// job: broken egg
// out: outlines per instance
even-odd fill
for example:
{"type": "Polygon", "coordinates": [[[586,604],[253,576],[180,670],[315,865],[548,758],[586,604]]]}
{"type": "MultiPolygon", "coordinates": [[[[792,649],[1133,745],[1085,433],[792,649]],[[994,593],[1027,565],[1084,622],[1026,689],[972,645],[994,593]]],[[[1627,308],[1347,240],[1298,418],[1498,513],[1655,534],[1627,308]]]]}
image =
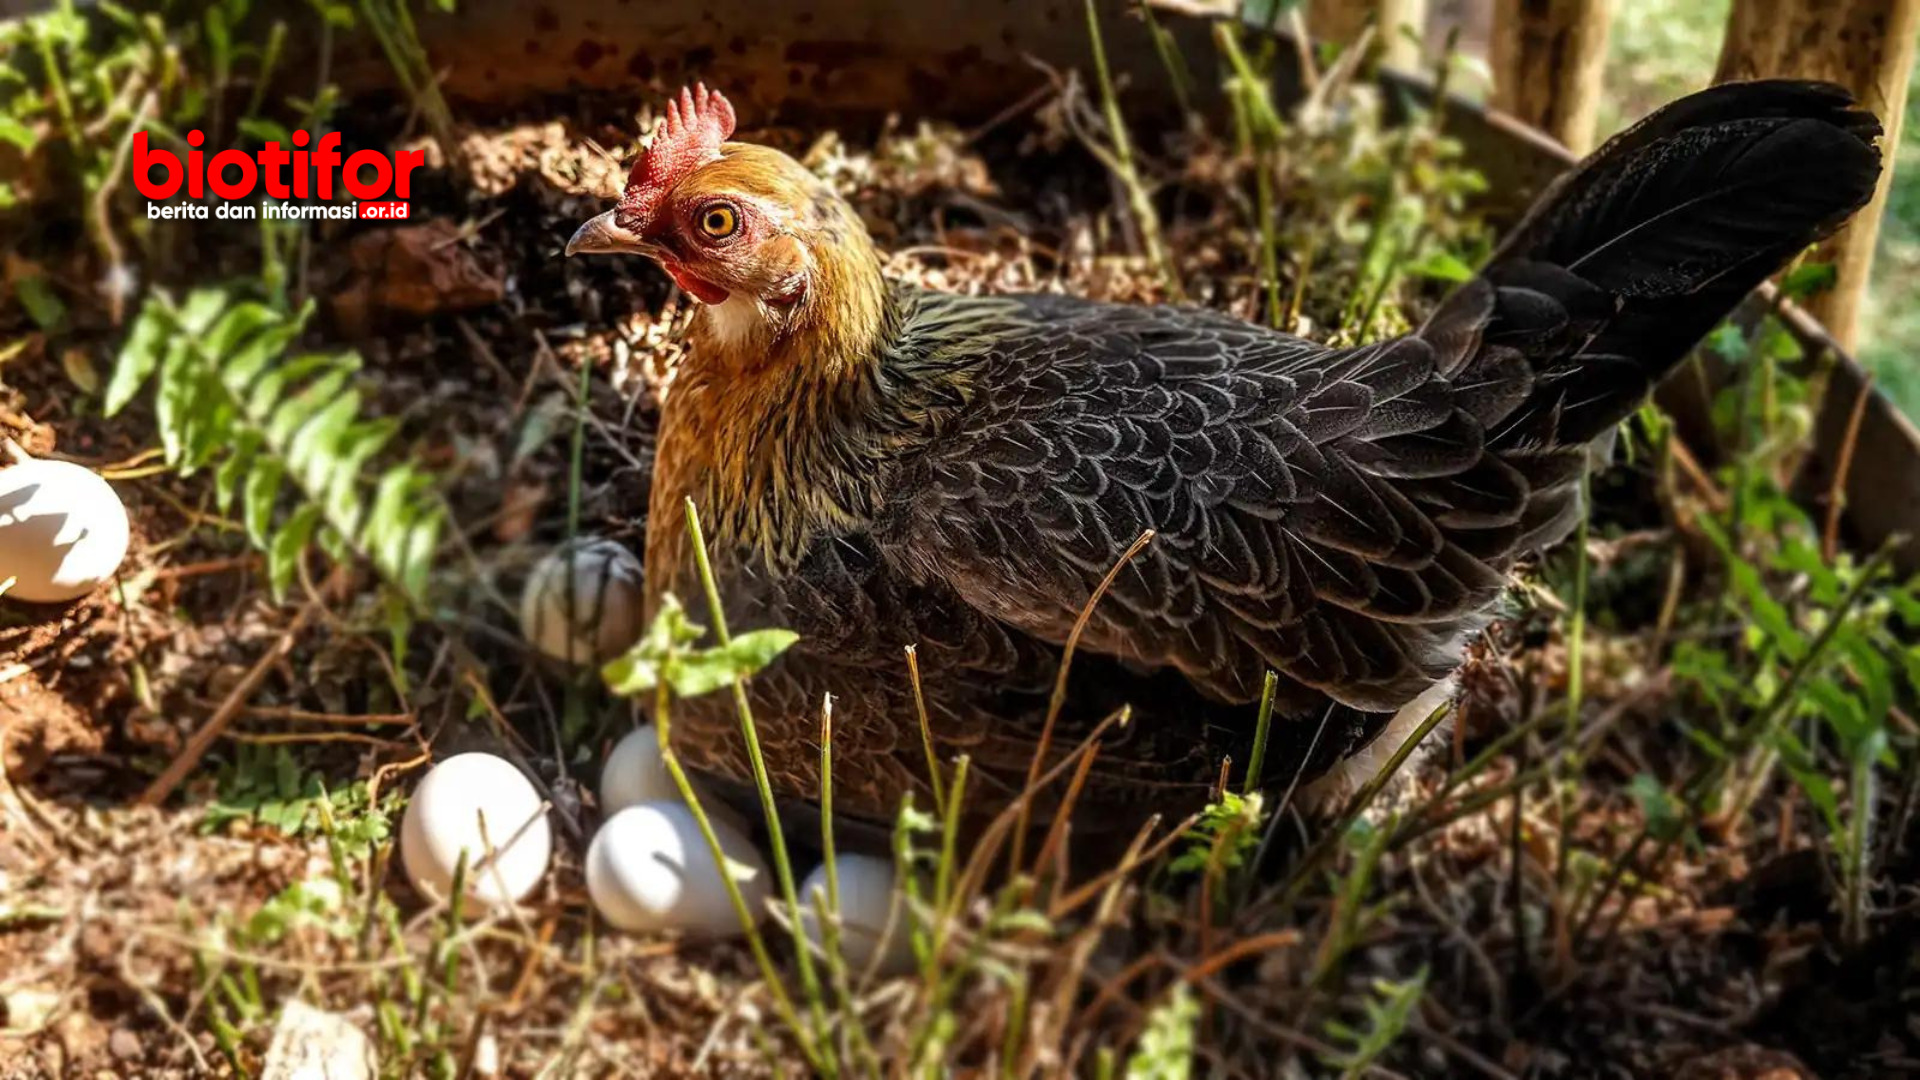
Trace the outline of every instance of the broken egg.
{"type": "Polygon", "coordinates": [[[598,664],[622,655],[643,632],[644,580],[642,563],[624,545],[604,538],[583,536],[550,552],[535,565],[521,595],[520,616],[522,635],[544,655],[573,665],[598,664]]]}
{"type": "Polygon", "coordinates": [[[424,894],[437,901],[451,895],[456,869],[464,852],[467,864],[464,894],[489,906],[508,906],[529,894],[544,876],[552,851],[551,827],[542,798],[527,777],[507,760],[482,751],[455,755],[434,766],[416,787],[402,819],[401,857],[411,882],[424,894]]]}
{"type": "MultiPolygon", "coordinates": [[[[743,932],[721,872],[695,817],[684,805],[675,800],[642,803],[619,811],[602,826],[589,847],[585,870],[589,893],[597,910],[614,927],[635,932],[672,930],[710,939],[743,932]]],[[[709,818],[731,875],[756,921],[765,910],[769,890],[768,871],[759,853],[738,830],[718,818],[709,818]]]]}
{"type": "MultiPolygon", "coordinates": [[[[910,914],[896,885],[893,861],[855,854],[839,854],[833,862],[839,895],[838,937],[841,955],[850,973],[857,977],[871,970],[882,978],[902,975],[915,969],[910,914]]],[[[827,865],[823,863],[806,878],[799,892],[801,925],[815,948],[825,949],[818,912],[831,910],[827,865]]]]}
{"type": "Polygon", "coordinates": [[[124,505],[107,481],[91,470],[70,462],[30,459],[16,449],[17,464],[0,469],[0,596],[36,603],[59,603],[82,597],[113,577],[127,552],[130,524],[124,505]]]}

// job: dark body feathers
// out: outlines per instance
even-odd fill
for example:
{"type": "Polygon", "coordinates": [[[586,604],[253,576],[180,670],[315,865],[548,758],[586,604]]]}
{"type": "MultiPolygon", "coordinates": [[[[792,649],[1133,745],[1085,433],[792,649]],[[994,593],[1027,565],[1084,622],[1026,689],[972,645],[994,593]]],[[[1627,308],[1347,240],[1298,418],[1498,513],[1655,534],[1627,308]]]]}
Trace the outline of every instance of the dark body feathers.
{"type": "MultiPolygon", "coordinates": [[[[1746,292],[1868,200],[1878,173],[1877,124],[1837,89],[1807,82],[1727,85],[1678,102],[1611,142],[1550,190],[1477,280],[1459,290],[1416,334],[1340,352],[1204,310],[1100,304],[1054,295],[972,299],[897,288],[886,341],[833,414],[839,456],[832,526],[794,510],[764,525],[780,538],[721,528],[717,554],[734,623],[792,626],[804,640],[752,687],[780,786],[801,799],[814,795],[820,695],[835,694],[837,783],[842,809],[883,822],[925,778],[902,647],[916,643],[941,756],[970,753],[987,787],[1005,797],[1022,786],[1066,637],[1096,586],[1143,530],[1157,537],[1121,571],[1081,637],[1056,748],[1068,747],[1112,708],[1132,704],[1134,722],[1106,740],[1084,797],[1094,822],[1202,798],[1224,755],[1245,762],[1264,671],[1280,673],[1279,709],[1266,777],[1277,784],[1321,774],[1373,738],[1393,713],[1457,668],[1466,638],[1486,624],[1515,560],[1563,536],[1577,518],[1577,482],[1593,440],[1606,434],[1746,292]]],[[[747,775],[728,701],[685,703],[677,741],[695,765],[726,779],[747,775]]],[[[729,519],[724,492],[692,488],[711,518],[729,519]]]]}

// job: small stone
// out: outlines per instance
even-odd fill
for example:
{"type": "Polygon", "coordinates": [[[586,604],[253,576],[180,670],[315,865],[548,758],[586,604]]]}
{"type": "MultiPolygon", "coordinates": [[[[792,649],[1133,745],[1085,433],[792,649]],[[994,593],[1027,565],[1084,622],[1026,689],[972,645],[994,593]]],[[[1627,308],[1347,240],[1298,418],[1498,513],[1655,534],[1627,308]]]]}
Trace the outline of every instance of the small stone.
{"type": "Polygon", "coordinates": [[[139,1058],[143,1052],[139,1038],[126,1028],[116,1028],[111,1033],[108,1044],[109,1051],[114,1057],[123,1061],[129,1061],[139,1058]]]}
{"type": "Polygon", "coordinates": [[[482,1034],[475,1044],[472,1060],[472,1069],[474,1074],[481,1077],[496,1077],[500,1075],[500,1058],[498,1041],[490,1031],[482,1034]]]}
{"type": "Polygon", "coordinates": [[[344,1017],[324,1011],[294,999],[284,1007],[276,1024],[261,1074],[263,1080],[369,1080],[377,1074],[377,1059],[374,1046],[362,1030],[344,1017]]]}
{"type": "MultiPolygon", "coordinates": [[[[8,991],[0,1001],[4,1006],[5,1025],[16,1032],[37,1032],[49,1024],[62,1001],[61,995],[51,988],[35,987],[25,987],[8,991]]],[[[4,886],[0,884],[0,892],[4,892],[4,886]]]]}

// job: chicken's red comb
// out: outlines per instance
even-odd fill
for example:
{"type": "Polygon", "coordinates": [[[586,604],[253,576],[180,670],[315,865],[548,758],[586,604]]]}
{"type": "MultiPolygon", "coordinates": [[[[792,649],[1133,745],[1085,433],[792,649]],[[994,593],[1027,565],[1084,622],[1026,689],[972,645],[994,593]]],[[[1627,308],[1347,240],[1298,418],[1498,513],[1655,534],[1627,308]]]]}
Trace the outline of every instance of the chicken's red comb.
{"type": "Polygon", "coordinates": [[[697,83],[669,102],[665,118],[658,128],[651,143],[632,167],[617,219],[623,227],[641,232],[652,219],[667,191],[698,166],[719,157],[720,147],[734,131],[736,119],[733,107],[722,94],[697,83]]]}

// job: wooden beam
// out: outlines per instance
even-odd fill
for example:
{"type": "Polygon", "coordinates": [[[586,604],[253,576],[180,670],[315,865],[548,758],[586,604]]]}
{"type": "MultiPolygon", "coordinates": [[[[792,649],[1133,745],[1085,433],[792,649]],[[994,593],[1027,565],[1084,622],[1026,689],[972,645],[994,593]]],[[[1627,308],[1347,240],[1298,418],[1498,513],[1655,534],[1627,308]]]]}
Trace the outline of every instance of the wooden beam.
{"type": "Polygon", "coordinates": [[[1734,0],[1715,78],[1719,82],[1771,77],[1795,77],[1827,80],[1844,86],[1880,118],[1887,131],[1882,143],[1886,163],[1875,198],[1841,231],[1824,245],[1820,257],[1835,264],[1838,278],[1832,290],[1808,300],[1806,307],[1845,349],[1855,348],[1859,312],[1872,263],[1877,234],[1892,176],[1908,84],[1920,31],[1920,0],[1734,0]]]}
{"type": "Polygon", "coordinates": [[[1612,0],[1495,0],[1490,47],[1494,83],[1493,106],[1548,133],[1576,154],[1586,154],[1593,146],[1602,89],[1612,0]]]}

